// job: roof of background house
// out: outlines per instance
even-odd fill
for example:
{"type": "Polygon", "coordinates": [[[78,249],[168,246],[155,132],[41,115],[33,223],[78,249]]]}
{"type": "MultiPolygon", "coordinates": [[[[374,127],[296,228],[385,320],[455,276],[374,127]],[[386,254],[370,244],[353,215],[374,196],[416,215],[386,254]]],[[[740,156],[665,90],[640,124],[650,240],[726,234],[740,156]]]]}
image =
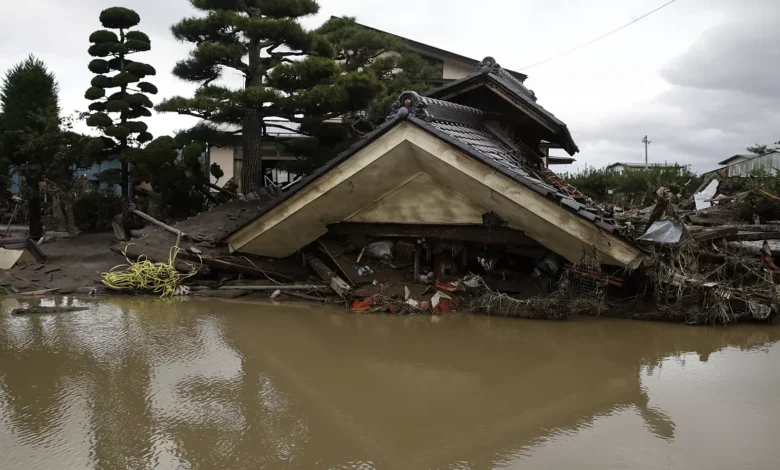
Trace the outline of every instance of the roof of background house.
{"type": "Polygon", "coordinates": [[[727,166],[731,164],[738,163],[737,159],[738,160],[743,161],[747,161],[752,160],[757,158],[780,153],[779,151],[772,151],[761,155],[753,154],[738,154],[718,163],[718,165],[727,166]]]}
{"type": "Polygon", "coordinates": [[[643,168],[647,167],[664,168],[679,168],[683,166],[676,163],[671,164],[661,163],[650,163],[646,164],[643,162],[616,162],[607,166],[606,168],[609,169],[621,166],[633,168],[643,168]]]}
{"type": "MultiPolygon", "coordinates": [[[[543,196],[556,201],[564,207],[611,234],[617,230],[615,226],[597,214],[598,210],[580,203],[552,185],[547,183],[523,168],[519,156],[530,154],[537,155],[531,148],[514,147],[512,143],[504,141],[490,131],[484,124],[485,114],[480,110],[449,102],[421,96],[414,92],[405,92],[395,104],[388,120],[374,131],[293,187],[282,196],[263,208],[262,213],[267,212],[292,196],[296,193],[375,141],[400,122],[410,122],[448,143],[472,158],[493,168],[505,176],[533,190],[543,196]]],[[[243,227],[234,227],[234,232],[238,230],[243,227]]],[[[256,212],[255,217],[263,214],[256,212]]],[[[247,225],[252,220],[246,220],[247,225]]]]}
{"type": "Polygon", "coordinates": [[[469,75],[428,92],[426,96],[439,99],[446,100],[466,91],[473,89],[475,84],[483,83],[494,86],[508,94],[514,100],[525,109],[527,109],[539,119],[545,122],[550,128],[554,129],[553,133],[558,139],[557,143],[571,155],[580,152],[566,125],[538,103],[535,93],[529,89],[519,80],[507,70],[502,68],[492,57],[487,57],[478,64],[476,70],[469,75]]]}
{"type": "MultiPolygon", "coordinates": [[[[450,59],[466,63],[470,63],[475,65],[481,61],[471,58],[426,44],[404,37],[359,23],[355,23],[365,28],[392,36],[401,39],[407,43],[407,47],[411,52],[415,52],[422,55],[426,55],[444,59],[450,59]]],[[[508,73],[521,82],[525,81],[528,77],[523,73],[507,70],[508,73]]],[[[331,20],[339,17],[331,16],[331,20]]]]}
{"type": "Polygon", "coordinates": [[[734,163],[738,160],[745,160],[750,159],[756,156],[755,154],[736,154],[718,163],[718,165],[728,165],[732,163],[734,163]]]}

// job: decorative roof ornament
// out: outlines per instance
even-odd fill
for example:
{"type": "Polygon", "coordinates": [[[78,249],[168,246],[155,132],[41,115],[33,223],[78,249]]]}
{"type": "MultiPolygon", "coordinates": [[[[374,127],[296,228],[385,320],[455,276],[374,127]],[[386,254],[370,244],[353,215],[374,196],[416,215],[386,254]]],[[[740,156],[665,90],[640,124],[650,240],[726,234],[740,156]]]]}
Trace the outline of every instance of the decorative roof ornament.
{"type": "Polygon", "coordinates": [[[477,72],[481,72],[486,74],[489,73],[497,73],[501,70],[501,66],[496,62],[495,58],[490,56],[486,56],[477,66],[477,72]]]}
{"type": "Polygon", "coordinates": [[[391,119],[399,115],[403,117],[410,115],[410,114],[427,121],[431,121],[433,119],[427,110],[427,103],[418,93],[411,91],[406,92],[402,93],[398,101],[393,104],[391,113],[387,119],[391,119]]]}

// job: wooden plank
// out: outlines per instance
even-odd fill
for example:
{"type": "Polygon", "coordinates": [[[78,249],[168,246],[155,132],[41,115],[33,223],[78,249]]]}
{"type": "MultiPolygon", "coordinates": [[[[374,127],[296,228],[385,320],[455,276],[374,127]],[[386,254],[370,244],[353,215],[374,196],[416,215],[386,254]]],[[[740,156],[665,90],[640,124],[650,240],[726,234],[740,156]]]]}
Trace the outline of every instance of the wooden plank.
{"type": "Polygon", "coordinates": [[[340,274],[343,275],[347,282],[354,288],[357,284],[356,280],[351,275],[351,273],[357,274],[354,266],[350,265],[345,258],[340,256],[345,249],[337,241],[321,239],[317,242],[325,255],[329,257],[338,269],[340,274]]]}
{"type": "Polygon", "coordinates": [[[334,234],[373,238],[436,238],[456,241],[475,242],[485,244],[498,244],[520,246],[540,246],[540,244],[529,237],[522,231],[506,227],[490,227],[482,225],[439,225],[380,223],[382,224],[345,222],[327,226],[329,232],[334,234]]]}
{"type": "Polygon", "coordinates": [[[0,238],[0,247],[7,247],[9,245],[23,244],[27,242],[27,238],[23,237],[10,237],[8,238],[0,238]]]}
{"type": "Polygon", "coordinates": [[[258,291],[274,291],[278,290],[283,291],[318,291],[329,290],[329,286],[315,285],[232,285],[230,286],[223,286],[218,288],[218,290],[235,290],[258,291]]]}
{"type": "Polygon", "coordinates": [[[725,238],[728,240],[731,241],[752,241],[775,240],[780,240],[780,232],[752,232],[750,233],[742,233],[734,234],[725,238]]]}
{"type": "Polygon", "coordinates": [[[28,238],[27,241],[27,247],[30,252],[37,262],[41,264],[45,264],[47,262],[47,258],[45,254],[41,251],[38,245],[32,240],[28,238]]]}
{"type": "Polygon", "coordinates": [[[293,280],[291,277],[272,270],[262,269],[256,265],[247,264],[230,261],[206,255],[194,255],[188,254],[185,258],[195,261],[199,259],[206,265],[221,270],[234,272],[253,276],[264,277],[270,276],[276,278],[284,279],[289,281],[293,280]]]}
{"type": "Polygon", "coordinates": [[[351,291],[350,285],[340,278],[337,274],[332,271],[320,260],[315,256],[310,254],[308,257],[309,264],[314,271],[341,297],[346,300],[349,298],[351,291]]]}
{"type": "Polygon", "coordinates": [[[717,228],[703,231],[692,235],[693,239],[701,243],[705,243],[709,241],[736,235],[739,231],[739,229],[732,227],[725,228],[717,228]]]}

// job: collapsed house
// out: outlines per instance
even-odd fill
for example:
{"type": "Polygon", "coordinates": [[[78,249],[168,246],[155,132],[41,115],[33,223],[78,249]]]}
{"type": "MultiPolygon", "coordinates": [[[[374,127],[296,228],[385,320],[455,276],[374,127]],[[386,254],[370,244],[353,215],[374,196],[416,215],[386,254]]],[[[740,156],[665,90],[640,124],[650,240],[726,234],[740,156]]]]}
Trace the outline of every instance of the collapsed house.
{"type": "MultiPolygon", "coordinates": [[[[635,241],[630,225],[621,224],[549,170],[541,146],[555,146],[573,155],[579,150],[565,124],[537,103],[536,95],[488,56],[473,73],[422,96],[413,92],[402,93],[384,124],[286,192],[272,199],[229,202],[174,226],[174,232],[198,243],[182,253],[177,270],[191,269],[197,264],[205,276],[211,269],[218,275],[194,288],[250,292],[254,289],[316,300],[335,292],[359,311],[427,312],[457,308],[486,313],[527,317],[560,318],[581,311],[603,314],[609,290],[622,298],[643,299],[651,281],[664,284],[664,302],[684,288],[709,295],[720,287],[658,258],[652,239],[644,247],[635,241]],[[651,279],[638,269],[644,262],[656,275],[651,279]],[[259,285],[230,275],[260,279],[259,285]],[[314,272],[321,280],[312,281],[314,272]]],[[[172,243],[168,232],[148,229],[144,238],[117,248],[131,257],[167,258],[172,243]]],[[[759,308],[746,301],[744,311],[759,310],[764,319],[775,296],[770,294],[759,308]]],[[[720,289],[718,309],[739,296],[737,291],[720,289]]],[[[688,320],[688,313],[673,311],[666,319],[688,320]]]]}

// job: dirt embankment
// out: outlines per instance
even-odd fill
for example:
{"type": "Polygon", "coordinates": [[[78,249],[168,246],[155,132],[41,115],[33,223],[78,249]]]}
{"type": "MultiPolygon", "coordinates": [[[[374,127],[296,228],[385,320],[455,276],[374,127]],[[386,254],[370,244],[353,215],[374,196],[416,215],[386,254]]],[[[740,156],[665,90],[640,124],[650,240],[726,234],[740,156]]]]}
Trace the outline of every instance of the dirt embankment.
{"type": "Polygon", "coordinates": [[[10,290],[20,292],[58,288],[61,294],[73,293],[80,290],[86,291],[94,287],[102,292],[103,286],[99,282],[101,273],[126,262],[125,258],[109,250],[115,242],[113,233],[100,233],[96,234],[81,234],[66,238],[60,238],[41,244],[40,248],[48,258],[46,265],[35,264],[18,265],[9,270],[0,272],[0,286],[10,290]]]}

